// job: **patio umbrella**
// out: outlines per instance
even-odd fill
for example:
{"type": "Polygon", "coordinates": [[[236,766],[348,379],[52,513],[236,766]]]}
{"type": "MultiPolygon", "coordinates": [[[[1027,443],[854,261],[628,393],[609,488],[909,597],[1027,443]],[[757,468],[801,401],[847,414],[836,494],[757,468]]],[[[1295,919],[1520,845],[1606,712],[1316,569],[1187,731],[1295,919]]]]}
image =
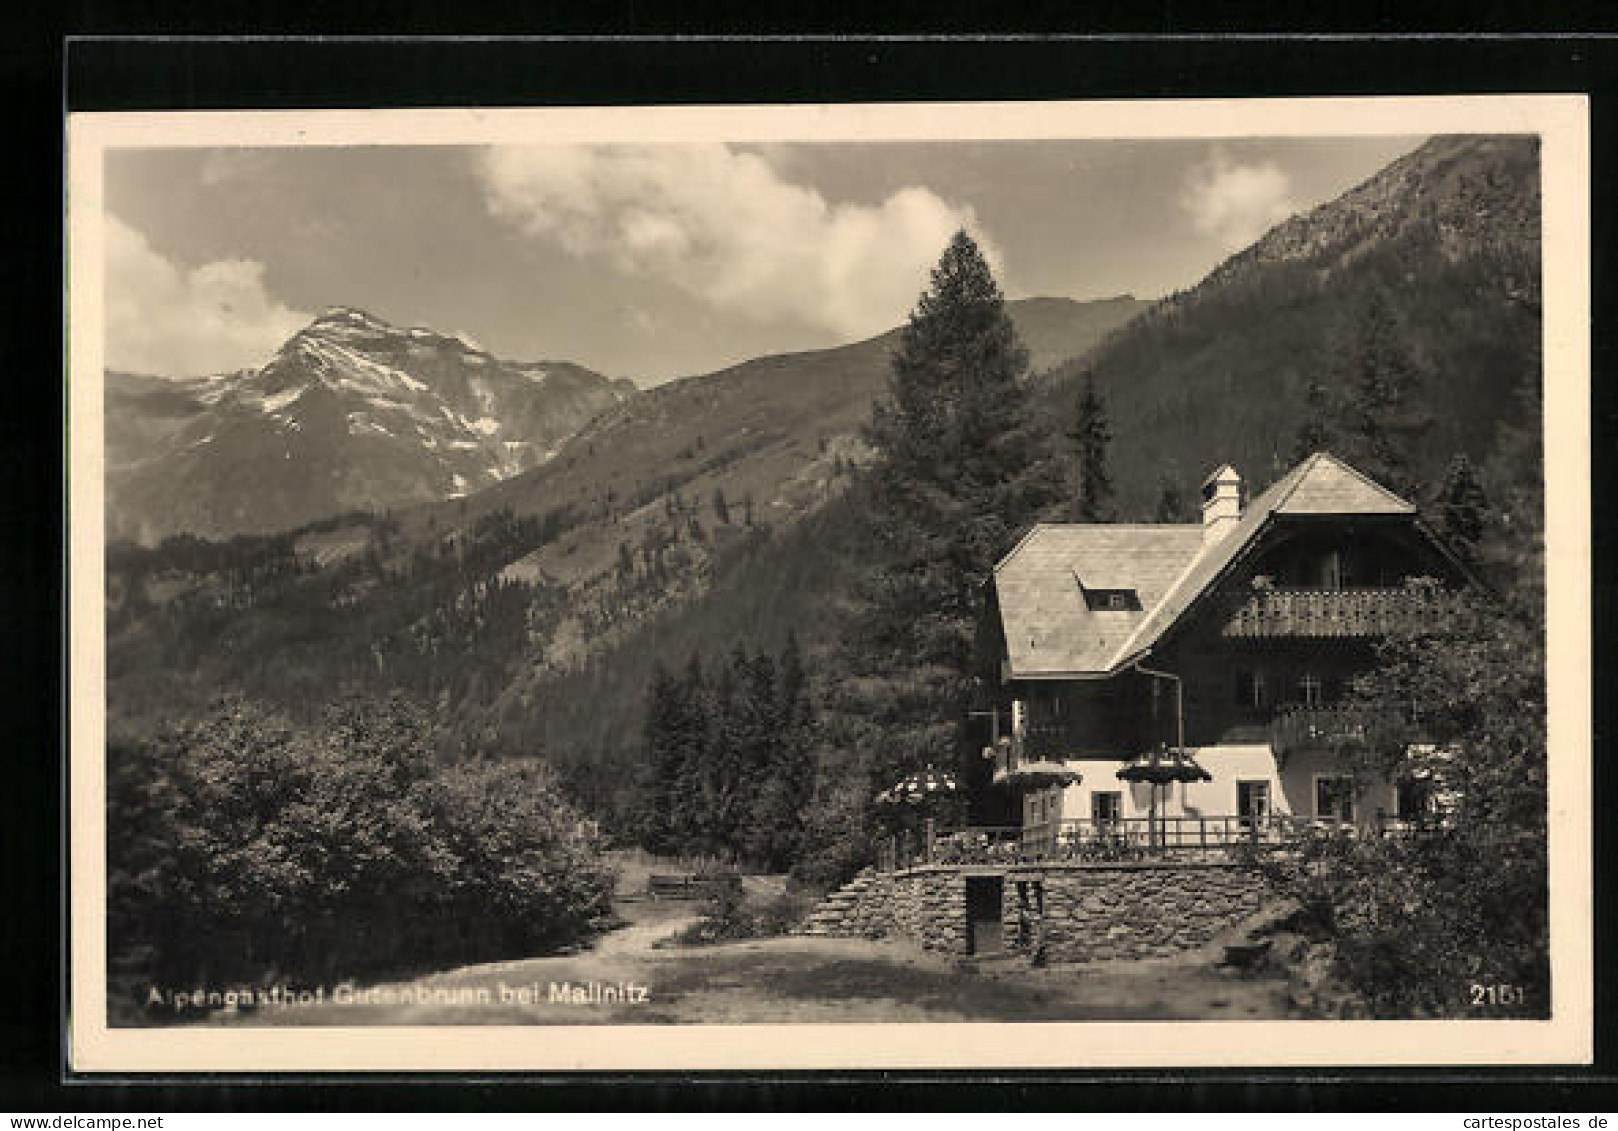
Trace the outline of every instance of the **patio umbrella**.
{"type": "Polygon", "coordinates": [[[942,810],[957,807],[961,794],[961,788],[955,775],[947,771],[940,771],[929,766],[905,776],[875,797],[875,802],[893,814],[893,828],[913,831],[928,818],[937,818],[942,810]]]}
{"type": "Polygon", "coordinates": [[[1149,783],[1151,788],[1149,818],[1149,844],[1156,844],[1158,793],[1159,786],[1176,782],[1212,781],[1212,775],[1194,761],[1190,754],[1182,749],[1169,750],[1162,746],[1137,756],[1117,771],[1117,777],[1124,781],[1149,783]]]}
{"type": "Polygon", "coordinates": [[[887,789],[876,795],[875,802],[882,805],[922,807],[936,805],[952,800],[960,794],[960,787],[956,776],[952,772],[936,770],[930,766],[909,774],[887,789]]]}

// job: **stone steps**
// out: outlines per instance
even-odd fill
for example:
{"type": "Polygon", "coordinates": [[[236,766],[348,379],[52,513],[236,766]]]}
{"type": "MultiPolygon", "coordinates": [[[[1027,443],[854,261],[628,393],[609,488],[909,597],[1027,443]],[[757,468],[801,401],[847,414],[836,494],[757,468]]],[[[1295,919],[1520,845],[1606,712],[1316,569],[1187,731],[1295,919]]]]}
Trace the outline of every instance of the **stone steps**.
{"type": "Polygon", "coordinates": [[[850,937],[861,933],[855,920],[860,917],[860,908],[877,878],[870,869],[866,869],[840,888],[828,894],[816,908],[793,933],[814,937],[850,937]]]}

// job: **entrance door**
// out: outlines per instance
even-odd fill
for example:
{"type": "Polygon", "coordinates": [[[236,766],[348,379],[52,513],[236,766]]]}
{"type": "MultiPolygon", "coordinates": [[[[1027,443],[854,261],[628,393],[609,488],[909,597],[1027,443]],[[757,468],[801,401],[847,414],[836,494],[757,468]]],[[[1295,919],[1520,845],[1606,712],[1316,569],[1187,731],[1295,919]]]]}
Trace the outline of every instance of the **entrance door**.
{"type": "Polygon", "coordinates": [[[1092,810],[1091,816],[1099,831],[1117,823],[1121,817],[1121,791],[1098,791],[1091,794],[1092,810]]]}
{"type": "Polygon", "coordinates": [[[966,899],[969,930],[968,934],[969,954],[982,955],[1000,953],[1004,945],[1002,920],[1003,876],[977,876],[966,878],[966,899]]]}
{"type": "Polygon", "coordinates": [[[1244,832],[1250,833],[1255,826],[1262,828],[1270,812],[1270,782],[1263,780],[1237,781],[1237,810],[1244,832]]]}

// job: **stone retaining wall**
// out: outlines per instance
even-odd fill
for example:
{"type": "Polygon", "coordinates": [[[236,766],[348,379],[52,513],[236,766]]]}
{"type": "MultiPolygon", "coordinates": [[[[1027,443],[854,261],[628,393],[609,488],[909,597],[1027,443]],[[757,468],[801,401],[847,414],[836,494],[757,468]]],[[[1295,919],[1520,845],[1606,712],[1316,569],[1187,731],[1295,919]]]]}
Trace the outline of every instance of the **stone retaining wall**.
{"type": "Polygon", "coordinates": [[[811,920],[810,933],[851,937],[903,937],[934,951],[958,955],[971,954],[966,880],[976,877],[1000,877],[1003,945],[1006,951],[1031,954],[1039,948],[1052,961],[1082,961],[1163,956],[1202,946],[1258,911],[1271,896],[1265,881],[1254,868],[1230,862],[1158,862],[1054,864],[995,869],[980,867],[925,867],[897,873],[867,873],[828,900],[811,920]]]}

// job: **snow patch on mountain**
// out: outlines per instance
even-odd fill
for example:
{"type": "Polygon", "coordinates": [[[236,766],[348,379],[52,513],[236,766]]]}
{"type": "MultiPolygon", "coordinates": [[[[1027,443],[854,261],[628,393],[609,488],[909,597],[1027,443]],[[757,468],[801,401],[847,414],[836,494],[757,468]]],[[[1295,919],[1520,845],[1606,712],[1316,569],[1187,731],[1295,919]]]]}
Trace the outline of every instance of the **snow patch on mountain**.
{"type": "MultiPolygon", "coordinates": [[[[262,369],[162,382],[167,399],[139,401],[139,375],[128,375],[131,403],[151,406],[150,417],[127,420],[119,469],[109,469],[111,535],[152,540],[182,531],[214,536],[285,529],[344,510],[380,508],[436,500],[485,487],[535,467],[598,413],[618,403],[622,394],[611,379],[563,362],[570,379],[545,387],[543,366],[505,361],[463,339],[421,327],[396,328],[355,307],[331,307],[286,341],[262,369]]],[[[109,433],[126,423],[108,416],[109,433]]]]}
{"type": "Polygon", "coordinates": [[[261,411],[266,414],[275,414],[284,409],[303,395],[306,389],[300,386],[294,386],[280,392],[266,396],[261,403],[261,411]]]}

